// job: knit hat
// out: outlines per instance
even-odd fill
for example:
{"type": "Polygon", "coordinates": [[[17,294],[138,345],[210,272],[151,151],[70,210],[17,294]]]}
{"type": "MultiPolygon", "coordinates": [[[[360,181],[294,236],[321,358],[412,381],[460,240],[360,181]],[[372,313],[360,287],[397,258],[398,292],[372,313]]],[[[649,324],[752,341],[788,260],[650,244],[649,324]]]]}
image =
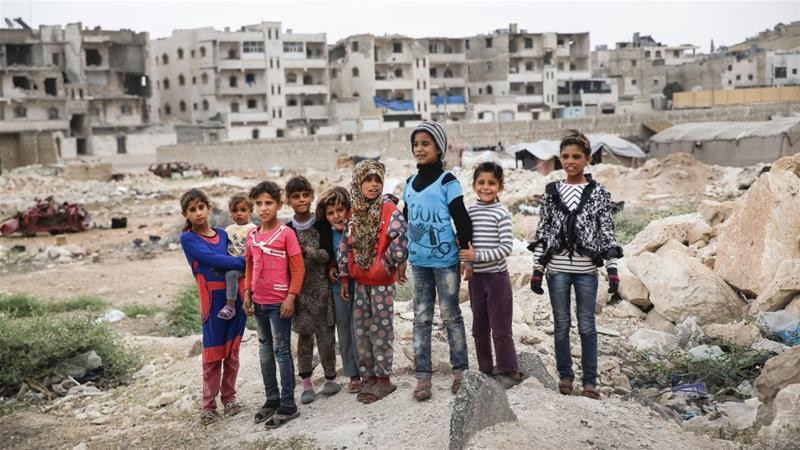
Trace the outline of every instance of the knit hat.
{"type": "Polygon", "coordinates": [[[446,156],[447,148],[447,134],[443,126],[437,122],[430,120],[425,120],[416,126],[412,131],[410,139],[412,147],[412,152],[413,154],[414,135],[420,131],[424,131],[428,133],[432,136],[439,151],[439,160],[444,161],[446,156]]]}

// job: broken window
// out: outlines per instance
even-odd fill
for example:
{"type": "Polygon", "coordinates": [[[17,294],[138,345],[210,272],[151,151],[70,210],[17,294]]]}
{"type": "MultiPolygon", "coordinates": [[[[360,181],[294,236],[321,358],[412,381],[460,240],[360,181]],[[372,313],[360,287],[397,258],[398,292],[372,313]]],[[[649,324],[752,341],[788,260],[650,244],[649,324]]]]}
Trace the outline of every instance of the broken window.
{"type": "Polygon", "coordinates": [[[20,45],[6,44],[6,62],[8,66],[17,65],[29,66],[32,65],[32,45],[20,45]]]}
{"type": "Polygon", "coordinates": [[[202,102],[202,108],[204,111],[208,111],[209,109],[209,103],[208,101],[204,99],[202,102]]]}
{"type": "Polygon", "coordinates": [[[248,109],[256,109],[257,107],[257,101],[254,99],[248,99],[247,101],[247,105],[248,109]]]}
{"type": "Polygon", "coordinates": [[[636,79],[632,79],[631,81],[631,85],[634,86],[638,85],[637,84],[637,80],[636,79]]]}
{"type": "Polygon", "coordinates": [[[493,93],[493,87],[491,85],[487,85],[486,90],[487,95],[492,95],[493,93]]]}
{"type": "Polygon", "coordinates": [[[252,139],[259,139],[260,133],[259,129],[253,129],[251,133],[252,139]]]}
{"type": "Polygon", "coordinates": [[[179,108],[181,112],[186,112],[186,104],[182,99],[179,103],[179,108]]]}
{"type": "Polygon", "coordinates": [[[185,85],[185,77],[181,74],[179,74],[178,81],[179,85],[181,86],[185,85]]]}
{"type": "Polygon", "coordinates": [[[193,104],[193,111],[197,111],[198,107],[198,105],[195,101],[193,104]]]}
{"type": "Polygon", "coordinates": [[[163,81],[163,87],[166,91],[167,90],[170,88],[170,83],[168,78],[165,78],[163,81]]]}
{"type": "Polygon", "coordinates": [[[774,72],[774,76],[776,79],[779,78],[786,78],[787,76],[787,68],[785,67],[775,67],[774,72]]]}
{"type": "Polygon", "coordinates": [[[169,58],[167,54],[165,53],[163,54],[162,55],[162,64],[166,64],[165,65],[169,63],[169,58]]]}
{"type": "Polygon", "coordinates": [[[305,75],[303,78],[303,84],[306,85],[313,85],[314,83],[313,77],[310,75],[305,75]]]}
{"type": "Polygon", "coordinates": [[[182,48],[178,48],[177,53],[178,60],[179,59],[183,59],[184,55],[184,52],[182,48]]]}
{"type": "Polygon", "coordinates": [[[450,69],[446,69],[444,72],[444,78],[453,78],[453,73],[450,69]]]}
{"type": "Polygon", "coordinates": [[[544,63],[545,65],[549,65],[552,64],[552,55],[553,55],[552,51],[546,51],[544,57],[544,63]]]}
{"type": "Polygon", "coordinates": [[[25,107],[23,106],[16,106],[14,109],[14,117],[17,118],[25,118],[27,115],[27,111],[25,107]]]}
{"type": "Polygon", "coordinates": [[[736,80],[739,81],[741,80],[741,75],[739,74],[736,75],[736,80]]]}
{"type": "Polygon", "coordinates": [[[493,40],[490,36],[489,38],[485,38],[485,48],[492,48],[493,44],[493,40]]]}
{"type": "Polygon", "coordinates": [[[533,71],[533,62],[526,62],[525,67],[526,71],[533,71]]]}
{"type": "Polygon", "coordinates": [[[254,73],[246,73],[245,76],[245,83],[250,87],[254,86],[256,82],[255,75],[254,73]]]}
{"type": "Polygon", "coordinates": [[[52,53],[52,64],[57,66],[60,65],[60,54],[58,53],[52,53]]]}
{"type": "Polygon", "coordinates": [[[228,59],[238,59],[238,53],[236,49],[229,49],[228,52],[228,59]]]}
{"type": "Polygon", "coordinates": [[[644,52],[646,53],[644,54],[645,58],[650,58],[651,54],[651,53],[649,50],[644,52]]]}
{"type": "Polygon", "coordinates": [[[297,106],[298,104],[297,100],[293,98],[291,98],[287,100],[287,106],[297,106]]]}
{"type": "Polygon", "coordinates": [[[753,80],[753,76],[752,74],[748,74],[748,80],[752,81],[753,80]]]}
{"type": "Polygon", "coordinates": [[[576,65],[574,63],[570,63],[569,68],[570,71],[575,71],[576,69],[576,65]]]}
{"type": "Polygon", "coordinates": [[[533,48],[533,39],[531,38],[525,38],[524,41],[524,47],[527,49],[533,48]]]}
{"type": "Polygon", "coordinates": [[[403,53],[402,42],[393,42],[393,53],[403,53]]]}
{"type": "Polygon", "coordinates": [[[133,111],[133,108],[128,104],[122,104],[120,108],[121,114],[126,115],[131,115],[133,111]]]}
{"type": "Polygon", "coordinates": [[[90,48],[85,49],[86,61],[87,66],[101,66],[103,62],[102,57],[98,49],[90,48]]]}
{"type": "Polygon", "coordinates": [[[18,88],[26,90],[32,90],[32,83],[30,79],[24,76],[15,76],[12,78],[13,86],[14,88],[18,88]]]}
{"type": "Polygon", "coordinates": [[[192,76],[192,85],[196,85],[196,76],[192,76]]]}
{"type": "Polygon", "coordinates": [[[238,78],[235,76],[231,76],[229,79],[229,87],[237,87],[238,85],[238,78]]]}
{"type": "Polygon", "coordinates": [[[358,51],[359,47],[359,45],[358,41],[355,41],[351,42],[351,51],[355,52],[358,51]]]}
{"type": "Polygon", "coordinates": [[[57,79],[55,78],[46,78],[44,83],[45,91],[46,95],[56,96],[58,95],[57,88],[57,79]]]}
{"type": "Polygon", "coordinates": [[[297,81],[297,75],[294,73],[291,72],[286,75],[286,82],[289,83],[296,83],[297,81]]]}
{"type": "Polygon", "coordinates": [[[433,68],[433,67],[429,69],[429,74],[431,78],[436,78],[437,76],[437,68],[433,68]]]}
{"type": "Polygon", "coordinates": [[[206,48],[204,47],[200,47],[199,52],[200,50],[200,55],[201,57],[205,57],[206,55],[206,48]]]}
{"type": "Polygon", "coordinates": [[[236,102],[232,102],[230,106],[231,112],[236,113],[240,112],[239,111],[239,104],[236,102]]]}
{"type": "Polygon", "coordinates": [[[171,114],[171,107],[169,103],[166,103],[164,107],[164,111],[166,116],[172,115],[171,114]]]}
{"type": "Polygon", "coordinates": [[[394,70],[394,74],[395,78],[402,78],[403,76],[403,72],[401,68],[397,68],[394,70]]]}
{"type": "Polygon", "coordinates": [[[469,39],[465,39],[464,41],[465,49],[469,50],[470,48],[470,43],[469,39]]]}
{"type": "Polygon", "coordinates": [[[204,72],[201,76],[201,83],[205,85],[206,84],[208,84],[208,75],[205,73],[204,72]]]}
{"type": "Polygon", "coordinates": [[[359,69],[356,67],[355,66],[352,70],[352,76],[355,77],[359,77],[359,69]]]}
{"type": "Polygon", "coordinates": [[[47,110],[49,120],[57,120],[59,117],[59,110],[56,108],[52,107],[47,110]]]}

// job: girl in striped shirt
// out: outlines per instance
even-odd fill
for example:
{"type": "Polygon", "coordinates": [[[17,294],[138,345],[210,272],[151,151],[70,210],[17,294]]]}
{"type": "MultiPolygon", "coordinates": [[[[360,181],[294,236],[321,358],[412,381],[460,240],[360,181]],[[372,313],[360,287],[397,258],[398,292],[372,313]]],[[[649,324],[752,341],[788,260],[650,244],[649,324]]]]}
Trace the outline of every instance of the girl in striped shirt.
{"type": "Polygon", "coordinates": [[[473,226],[473,234],[471,244],[459,253],[461,261],[473,263],[473,273],[469,279],[470,306],[473,312],[472,334],[475,341],[479,370],[490,376],[497,376],[503,385],[508,388],[522,381],[524,377],[518,370],[516,354],[512,333],[512,322],[513,300],[510,280],[505,260],[510,255],[513,246],[512,223],[509,211],[499,203],[498,195],[503,189],[503,168],[496,163],[484,161],[475,168],[473,176],[473,186],[478,198],[477,203],[468,210],[473,226]],[[493,362],[492,344],[496,355],[496,366],[493,362]]]}
{"type": "Polygon", "coordinates": [[[606,261],[609,283],[609,293],[616,292],[619,282],[615,259],[622,257],[622,251],[615,239],[610,195],[605,187],[593,180],[590,174],[583,174],[591,159],[591,146],[587,138],[576,130],[570,130],[560,144],[560,161],[567,175],[565,180],[548,184],[541,204],[536,239],[528,248],[534,253],[534,269],[530,287],[536,294],[543,294],[542,282],[545,269],[551,305],[553,310],[555,348],[560,392],[566,395],[572,394],[574,376],[571,357],[569,336],[571,323],[570,290],[575,289],[579,333],[581,341],[581,358],[583,395],[597,400],[600,396],[596,386],[597,370],[597,334],[595,324],[595,306],[598,283],[597,268],[606,261]]]}

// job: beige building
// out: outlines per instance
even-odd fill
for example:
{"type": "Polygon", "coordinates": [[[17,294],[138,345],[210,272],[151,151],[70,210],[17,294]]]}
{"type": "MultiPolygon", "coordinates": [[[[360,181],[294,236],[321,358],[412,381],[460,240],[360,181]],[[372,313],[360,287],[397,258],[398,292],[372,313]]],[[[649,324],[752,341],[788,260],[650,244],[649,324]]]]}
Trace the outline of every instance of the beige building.
{"type": "Polygon", "coordinates": [[[441,122],[464,120],[467,115],[467,106],[469,102],[469,97],[467,93],[468,66],[465,47],[467,41],[460,38],[427,38],[418,40],[423,49],[427,49],[427,53],[430,99],[430,108],[431,118],[441,122]]]}
{"type": "Polygon", "coordinates": [[[19,20],[20,28],[0,28],[0,166],[2,170],[33,163],[51,163],[62,157],[91,154],[126,153],[139,151],[146,144],[137,133],[154,119],[148,100],[150,95],[148,35],[127,30],[117,31],[83,28],[79,22],[64,26],[41,26],[35,31],[19,20]]]}
{"type": "Polygon", "coordinates": [[[180,124],[180,140],[192,140],[199,136],[206,140],[237,140],[275,138],[296,134],[312,134],[327,125],[329,97],[325,35],[283,33],[280,22],[264,22],[245,26],[236,31],[208,28],[174,31],[170,37],[151,41],[161,121],[180,124]],[[191,132],[191,126],[197,126],[206,131],[191,132]],[[217,129],[221,124],[226,132],[207,131],[217,129]]]}

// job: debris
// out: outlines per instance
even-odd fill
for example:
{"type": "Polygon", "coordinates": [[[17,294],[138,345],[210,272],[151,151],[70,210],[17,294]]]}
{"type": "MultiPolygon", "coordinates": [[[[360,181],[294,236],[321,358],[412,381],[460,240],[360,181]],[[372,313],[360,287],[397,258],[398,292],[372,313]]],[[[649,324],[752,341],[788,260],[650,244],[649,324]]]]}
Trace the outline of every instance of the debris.
{"type": "Polygon", "coordinates": [[[280,166],[271,166],[267,171],[267,175],[270,177],[282,177],[284,174],[284,168],[280,166]]]}
{"type": "Polygon", "coordinates": [[[768,360],[765,365],[760,375],[756,378],[754,386],[759,399],[766,404],[770,404],[778,392],[785,387],[792,384],[800,383],[800,373],[797,369],[800,365],[800,346],[796,346],[768,360]]]}
{"type": "Polygon", "coordinates": [[[713,359],[718,359],[722,358],[726,355],[719,346],[715,345],[711,346],[703,344],[698,346],[694,347],[687,351],[687,356],[690,360],[698,362],[713,359]]]}
{"type": "Polygon", "coordinates": [[[112,217],[111,220],[111,227],[112,229],[116,229],[127,228],[127,217],[112,217]]]}
{"type": "Polygon", "coordinates": [[[504,389],[498,384],[484,374],[468,370],[464,374],[463,382],[453,404],[453,408],[450,421],[450,431],[449,450],[459,450],[465,447],[470,436],[483,429],[502,422],[516,421],[517,417],[511,409],[504,389]]]}
{"type": "Polygon", "coordinates": [[[527,376],[535,378],[543,384],[547,388],[556,391],[558,390],[558,386],[539,355],[528,352],[521,352],[517,355],[519,370],[527,376]]]}
{"type": "Polygon", "coordinates": [[[8,235],[18,232],[25,236],[33,236],[38,232],[47,232],[54,234],[69,232],[83,232],[91,226],[91,216],[81,205],[65,202],[57,205],[52,196],[43,200],[35,199],[35,204],[25,212],[20,212],[0,223],[0,235],[8,235]]]}
{"type": "Polygon", "coordinates": [[[91,350],[80,354],[68,360],[62,362],[58,365],[57,372],[75,378],[82,378],[90,371],[100,368],[103,364],[102,360],[98,354],[93,350],[91,350]]]}
{"type": "Polygon", "coordinates": [[[115,309],[109,309],[100,317],[95,320],[96,323],[106,322],[109,323],[113,323],[118,322],[122,320],[126,317],[125,313],[119,310],[115,309]]]}
{"type": "Polygon", "coordinates": [[[203,164],[190,164],[186,162],[163,162],[151,164],[148,169],[152,173],[163,178],[180,178],[196,176],[218,177],[220,174],[219,170],[209,169],[203,164]]]}
{"type": "Polygon", "coordinates": [[[645,329],[639,329],[629,337],[629,341],[633,346],[635,350],[659,353],[665,353],[675,349],[678,345],[678,338],[671,334],[660,331],[645,329]]]}

